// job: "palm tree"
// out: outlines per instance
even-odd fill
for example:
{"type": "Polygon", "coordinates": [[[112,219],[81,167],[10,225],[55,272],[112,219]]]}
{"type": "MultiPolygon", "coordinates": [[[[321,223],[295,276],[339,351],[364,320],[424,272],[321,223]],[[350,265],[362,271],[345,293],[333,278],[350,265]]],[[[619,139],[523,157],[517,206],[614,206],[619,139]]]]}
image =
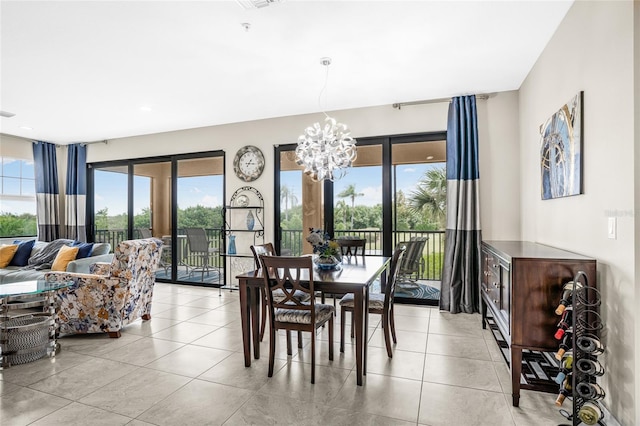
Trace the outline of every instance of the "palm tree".
{"type": "Polygon", "coordinates": [[[336,203],[336,214],[339,215],[341,214],[342,217],[343,229],[346,229],[347,226],[346,221],[347,210],[347,206],[344,200],[341,200],[336,203]]]}
{"type": "Polygon", "coordinates": [[[338,195],[339,198],[350,198],[352,207],[351,212],[351,219],[350,228],[353,229],[354,225],[355,202],[355,198],[359,196],[364,196],[364,193],[360,193],[356,192],[355,184],[350,184],[341,192],[338,195]]]}
{"type": "Polygon", "coordinates": [[[442,167],[428,170],[421,181],[417,185],[417,189],[410,194],[409,201],[410,208],[417,213],[427,210],[443,230],[445,228],[446,212],[446,191],[447,185],[446,170],[442,167]]]}
{"type": "Polygon", "coordinates": [[[298,200],[297,196],[295,194],[292,189],[285,185],[281,187],[280,194],[280,202],[284,201],[285,213],[285,220],[288,220],[289,202],[291,202],[291,206],[293,207],[297,204],[298,200]]]}

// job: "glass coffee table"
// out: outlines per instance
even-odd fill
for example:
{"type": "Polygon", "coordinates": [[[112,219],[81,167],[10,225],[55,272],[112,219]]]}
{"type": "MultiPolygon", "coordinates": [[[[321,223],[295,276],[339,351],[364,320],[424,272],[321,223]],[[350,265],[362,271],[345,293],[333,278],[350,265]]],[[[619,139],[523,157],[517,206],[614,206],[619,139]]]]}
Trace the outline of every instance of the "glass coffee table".
{"type": "Polygon", "coordinates": [[[54,356],[59,349],[56,339],[57,324],[54,295],[55,291],[73,285],[73,281],[63,282],[47,282],[43,279],[39,280],[0,284],[0,367],[7,368],[12,365],[28,363],[39,359],[45,356],[54,356]],[[29,312],[25,310],[43,306],[42,312],[29,312]]]}

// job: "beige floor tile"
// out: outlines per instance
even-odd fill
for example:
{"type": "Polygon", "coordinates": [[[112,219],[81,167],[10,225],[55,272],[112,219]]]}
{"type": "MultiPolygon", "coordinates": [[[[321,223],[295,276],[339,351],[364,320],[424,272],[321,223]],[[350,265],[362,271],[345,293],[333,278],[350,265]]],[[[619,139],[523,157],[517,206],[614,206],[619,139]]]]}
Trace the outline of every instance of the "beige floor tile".
{"type": "Polygon", "coordinates": [[[398,419],[350,410],[331,407],[327,407],[325,412],[319,422],[311,423],[318,426],[330,426],[334,425],[347,426],[406,426],[415,425],[415,422],[411,422],[398,419]]]}
{"type": "Polygon", "coordinates": [[[416,423],[420,399],[420,391],[422,383],[418,381],[368,373],[362,387],[356,385],[355,372],[352,371],[340,392],[333,400],[330,405],[351,411],[364,412],[375,415],[384,416],[416,423]]]}
{"type": "MultiPolygon", "coordinates": [[[[266,382],[258,392],[287,397],[310,402],[312,401],[321,404],[326,404],[333,400],[345,383],[350,373],[349,370],[316,365],[315,380],[315,384],[311,384],[311,365],[305,363],[292,361],[276,372],[272,378],[266,382]]],[[[355,387],[356,383],[355,376],[353,376],[352,381],[348,384],[355,387]]]]}
{"type": "Polygon", "coordinates": [[[475,338],[435,334],[429,334],[427,345],[427,354],[445,355],[473,359],[492,361],[485,339],[480,338],[475,338]]]}
{"type": "Polygon", "coordinates": [[[481,313],[476,313],[472,314],[462,313],[453,314],[449,312],[436,309],[430,311],[431,315],[431,319],[457,320],[464,320],[476,324],[481,325],[481,313]]]}
{"type": "Polygon", "coordinates": [[[184,344],[165,340],[157,339],[150,337],[142,337],[142,338],[130,344],[103,355],[101,357],[112,360],[140,366],[146,365],[184,346],[184,344]]]}
{"type": "Polygon", "coordinates": [[[214,309],[195,317],[190,319],[188,322],[192,323],[212,325],[215,326],[226,326],[231,323],[237,321],[240,325],[240,312],[234,312],[230,311],[214,309]]]}
{"type": "Polygon", "coordinates": [[[152,319],[147,321],[139,320],[126,326],[122,332],[134,334],[142,336],[149,336],[152,334],[163,330],[179,323],[181,321],[162,318],[152,316],[152,319]]]}
{"type": "Polygon", "coordinates": [[[420,406],[419,423],[434,426],[448,426],[453,424],[470,425],[511,426],[515,424],[503,395],[499,393],[425,382],[422,388],[422,394],[420,406]]]}
{"type": "Polygon", "coordinates": [[[100,356],[131,343],[142,338],[142,336],[128,333],[124,329],[120,338],[111,338],[105,333],[66,335],[57,340],[61,344],[62,351],[71,351],[93,356],[100,356]]]}
{"type": "Polygon", "coordinates": [[[511,391],[512,387],[511,382],[511,374],[508,366],[504,360],[499,361],[494,361],[493,365],[496,371],[500,384],[502,388],[502,392],[506,394],[511,395],[511,391]]]}
{"type": "Polygon", "coordinates": [[[429,318],[425,317],[419,317],[403,315],[399,315],[397,312],[394,316],[395,322],[395,328],[397,332],[398,330],[405,331],[409,331],[423,333],[427,333],[429,329],[429,318]]]}
{"type": "Polygon", "coordinates": [[[152,306],[151,310],[151,314],[152,318],[159,314],[160,313],[164,312],[176,306],[170,303],[164,303],[160,302],[161,297],[154,293],[152,306]]]}
{"type": "Polygon", "coordinates": [[[405,304],[396,303],[394,306],[395,314],[398,315],[429,318],[433,311],[437,311],[437,307],[425,306],[420,306],[405,304]]]}
{"type": "Polygon", "coordinates": [[[11,383],[7,381],[2,380],[1,382],[0,380],[0,396],[6,395],[12,392],[18,391],[19,390],[23,388],[23,386],[16,384],[11,383]]]}
{"type": "MultiPolygon", "coordinates": [[[[479,319],[477,321],[463,318],[459,319],[447,317],[436,317],[432,316],[429,325],[429,334],[440,334],[457,336],[483,338],[483,331],[479,319]]],[[[467,314],[458,314],[462,316],[467,314]]]]}
{"type": "MultiPolygon", "coordinates": [[[[427,333],[422,333],[398,330],[396,330],[397,343],[394,348],[398,350],[425,353],[427,342],[427,333]]],[[[369,340],[369,347],[377,347],[386,348],[383,331],[379,328],[375,332],[369,340]]]]}
{"type": "Polygon", "coordinates": [[[563,424],[569,425],[572,423],[559,413],[557,406],[555,410],[548,410],[542,411],[522,408],[510,407],[511,413],[514,419],[516,426],[555,426],[563,424]]]}
{"type": "Polygon", "coordinates": [[[279,396],[277,395],[255,394],[234,414],[224,424],[225,426],[236,425],[274,425],[279,424],[300,425],[327,424],[324,419],[325,406],[312,402],[304,402],[296,399],[279,396]]]}
{"type": "Polygon", "coordinates": [[[126,425],[132,420],[131,418],[97,408],[74,402],[43,418],[31,424],[38,426],[64,425],[67,426],[83,426],[88,424],[89,420],[92,426],[99,426],[126,425]]]}
{"type": "MultiPolygon", "coordinates": [[[[236,352],[223,360],[197,377],[199,379],[240,388],[254,391],[259,389],[271,379],[268,376],[268,356],[257,360],[252,360],[251,367],[245,367],[243,354],[236,352]]],[[[277,373],[287,362],[280,359],[275,359],[274,366],[274,373],[277,373]]]]}
{"type": "Polygon", "coordinates": [[[234,329],[230,328],[222,327],[190,343],[196,345],[203,346],[231,351],[243,351],[243,343],[241,330],[234,329]]]}
{"type": "Polygon", "coordinates": [[[77,366],[94,358],[93,357],[63,349],[54,358],[46,357],[34,362],[20,365],[15,365],[8,369],[0,370],[0,376],[3,381],[25,386],[35,383],[48,377],[72,367],[77,366]]]}
{"type": "Polygon", "coordinates": [[[146,367],[158,370],[186,376],[195,378],[234,353],[229,351],[192,345],[186,345],[148,364],[146,367]]]}
{"type": "Polygon", "coordinates": [[[208,309],[188,306],[174,306],[169,309],[161,312],[157,314],[152,314],[152,318],[163,318],[176,320],[181,321],[185,321],[208,312],[208,309]]]}
{"type": "Polygon", "coordinates": [[[138,419],[135,419],[133,420],[126,425],[129,426],[155,426],[154,424],[146,422],[143,421],[138,419]]]}
{"type": "Polygon", "coordinates": [[[426,357],[423,379],[426,382],[438,383],[471,388],[496,392],[503,392],[492,362],[488,361],[477,360],[446,356],[427,354],[426,357]]]}
{"type": "Polygon", "coordinates": [[[49,394],[26,388],[21,388],[19,390],[0,396],[0,424],[3,426],[26,425],[52,413],[71,403],[72,401],[49,394]]]}
{"type": "Polygon", "coordinates": [[[162,303],[181,306],[190,304],[201,298],[201,296],[185,293],[176,293],[178,294],[164,295],[160,295],[154,294],[153,301],[155,303],[162,303]]]}
{"type": "Polygon", "coordinates": [[[128,376],[137,368],[133,365],[99,358],[95,358],[75,367],[70,368],[30,385],[30,388],[35,389],[72,400],[77,400],[84,396],[89,394],[124,376],[128,376]]]}
{"type": "Polygon", "coordinates": [[[385,375],[416,380],[420,380],[422,376],[423,372],[425,358],[425,354],[421,353],[395,350],[393,353],[393,358],[389,358],[385,348],[370,347],[367,362],[367,372],[369,373],[385,375]]]}
{"type": "Polygon", "coordinates": [[[229,303],[229,300],[222,297],[214,296],[208,297],[201,297],[197,299],[185,304],[185,306],[199,307],[200,308],[215,309],[225,304],[229,303]]]}
{"type": "Polygon", "coordinates": [[[218,425],[223,423],[230,417],[252,396],[254,392],[200,380],[193,380],[160,403],[152,407],[137,418],[158,425],[179,425],[183,426],[196,425],[218,425]]]}
{"type": "Polygon", "coordinates": [[[190,378],[140,367],[140,368],[132,373],[96,390],[92,393],[80,399],[79,402],[130,417],[135,418],[151,407],[164,399],[189,382],[190,378]]]}
{"type": "Polygon", "coordinates": [[[193,323],[185,321],[177,324],[152,335],[153,339],[160,339],[183,343],[190,343],[218,329],[220,327],[210,325],[193,323]]]}
{"type": "MultiPolygon", "coordinates": [[[[555,404],[556,394],[526,390],[520,390],[519,408],[541,412],[557,412],[558,408],[555,404]]],[[[564,403],[569,407],[569,400],[564,403]]],[[[511,395],[507,395],[510,402],[511,400],[511,395]]]]}

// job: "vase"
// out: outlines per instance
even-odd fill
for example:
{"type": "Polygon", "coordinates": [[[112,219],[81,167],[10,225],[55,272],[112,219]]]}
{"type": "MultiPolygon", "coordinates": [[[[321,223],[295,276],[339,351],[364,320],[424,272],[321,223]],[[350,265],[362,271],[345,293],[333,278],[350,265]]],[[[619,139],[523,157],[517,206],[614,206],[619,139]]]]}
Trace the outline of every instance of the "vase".
{"type": "Polygon", "coordinates": [[[234,235],[229,235],[228,255],[229,254],[236,254],[236,250],[235,237],[234,235]]]}
{"type": "Polygon", "coordinates": [[[255,225],[255,219],[253,214],[251,210],[249,210],[249,211],[246,218],[246,225],[248,230],[253,230],[255,225]]]}
{"type": "Polygon", "coordinates": [[[318,268],[322,270],[333,270],[337,268],[340,263],[340,261],[333,256],[318,256],[314,261],[318,268]]]}

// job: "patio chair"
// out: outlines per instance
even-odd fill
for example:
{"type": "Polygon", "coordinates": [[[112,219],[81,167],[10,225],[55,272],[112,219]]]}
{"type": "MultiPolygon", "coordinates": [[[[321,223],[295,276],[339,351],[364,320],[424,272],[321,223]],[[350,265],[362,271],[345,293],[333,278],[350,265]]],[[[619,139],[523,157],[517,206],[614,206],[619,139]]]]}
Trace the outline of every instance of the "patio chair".
{"type": "Polygon", "coordinates": [[[273,376],[275,356],[275,348],[278,328],[286,330],[287,342],[287,354],[292,356],[290,330],[310,332],[311,336],[311,384],[315,383],[316,333],[317,329],[328,322],[329,360],[333,360],[334,306],[316,303],[314,295],[313,264],[311,257],[289,257],[260,255],[268,303],[270,326],[269,361],[268,378],[273,376]],[[302,301],[298,294],[303,293],[310,298],[306,301],[302,301]],[[277,296],[276,291],[281,293],[277,296]]]}
{"type": "Polygon", "coordinates": [[[211,256],[220,252],[217,248],[210,247],[210,243],[207,236],[204,228],[185,228],[185,230],[187,237],[189,252],[199,257],[201,265],[199,266],[188,266],[189,269],[188,274],[190,275],[194,272],[198,271],[202,272],[201,281],[204,281],[204,277],[205,271],[209,276],[209,272],[212,270],[219,272],[218,268],[211,266],[210,263],[211,256]]]}
{"type": "Polygon", "coordinates": [[[413,237],[407,242],[401,242],[397,245],[402,245],[406,247],[406,251],[399,269],[398,276],[398,286],[404,288],[414,288],[418,287],[417,280],[421,277],[421,273],[424,268],[423,250],[428,239],[428,237],[413,237]]]}
{"type": "Polygon", "coordinates": [[[148,228],[137,228],[136,230],[138,234],[138,238],[142,238],[142,239],[146,238],[150,238],[152,237],[152,233],[150,229],[148,228]]]}
{"type": "MultiPolygon", "coordinates": [[[[393,355],[391,344],[391,337],[393,340],[393,344],[397,343],[394,320],[394,296],[396,283],[400,266],[404,258],[406,247],[403,245],[397,245],[393,254],[385,285],[382,287],[383,293],[371,293],[369,300],[369,313],[382,315],[382,325],[388,357],[392,359],[393,355]]],[[[346,312],[351,312],[353,317],[354,305],[354,295],[351,293],[344,296],[340,301],[341,311],[341,326],[340,351],[344,353],[344,332],[346,316],[346,312]]],[[[352,317],[351,326],[351,337],[354,338],[353,322],[352,317]]]]}

